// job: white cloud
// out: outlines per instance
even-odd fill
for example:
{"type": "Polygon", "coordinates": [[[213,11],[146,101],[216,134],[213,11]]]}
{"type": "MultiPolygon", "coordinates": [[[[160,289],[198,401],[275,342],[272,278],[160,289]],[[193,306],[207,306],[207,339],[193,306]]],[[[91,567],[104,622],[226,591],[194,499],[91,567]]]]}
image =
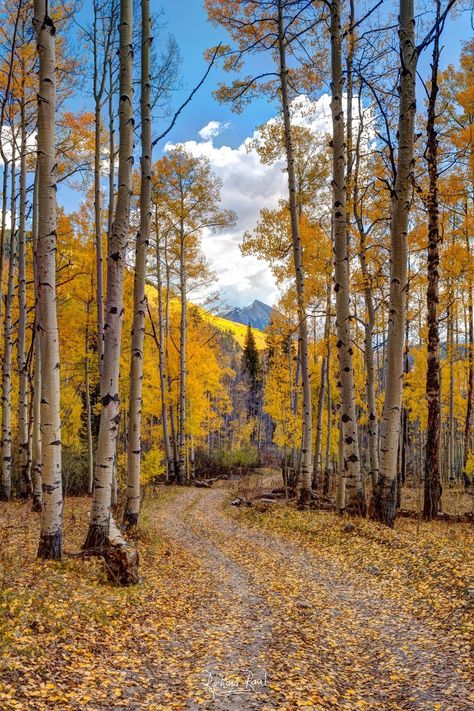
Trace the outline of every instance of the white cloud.
{"type": "MultiPolygon", "coordinates": [[[[235,149],[226,145],[216,147],[212,140],[227,126],[217,121],[211,121],[199,131],[200,141],[190,140],[180,144],[193,155],[207,157],[215,174],[222,179],[222,207],[234,210],[237,215],[237,223],[234,227],[221,233],[204,235],[202,240],[203,250],[217,276],[217,282],[213,287],[218,289],[227,303],[232,306],[247,305],[257,298],[271,305],[277,297],[277,290],[273,276],[266,263],[251,256],[243,258],[239,248],[244,232],[256,226],[261,208],[276,208],[280,199],[286,197],[288,190],[283,158],[270,165],[263,165],[251,142],[259,137],[258,130],[235,149]]],[[[313,102],[306,96],[298,97],[292,104],[292,116],[294,123],[310,127],[322,135],[330,129],[330,96],[324,95],[317,101],[313,102]]],[[[169,150],[174,146],[168,143],[165,150],[169,150]]]]}
{"type": "Polygon", "coordinates": [[[217,121],[211,121],[199,131],[199,135],[204,141],[208,141],[222,133],[225,129],[229,127],[230,123],[224,123],[217,121]]]}

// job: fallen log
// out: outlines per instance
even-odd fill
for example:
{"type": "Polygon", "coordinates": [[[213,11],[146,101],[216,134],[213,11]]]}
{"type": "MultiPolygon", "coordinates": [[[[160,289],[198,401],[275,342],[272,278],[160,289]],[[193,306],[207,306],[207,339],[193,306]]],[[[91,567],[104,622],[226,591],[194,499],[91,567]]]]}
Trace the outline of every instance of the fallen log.
{"type": "Polygon", "coordinates": [[[125,540],[120,530],[112,518],[109,527],[108,545],[102,549],[101,554],[104,560],[104,564],[108,578],[112,582],[121,585],[137,584],[139,581],[139,558],[137,550],[125,540]]]}
{"type": "MultiPolygon", "coordinates": [[[[470,512],[463,514],[454,514],[439,512],[437,517],[432,520],[454,523],[474,523],[474,513],[470,512]]],[[[397,512],[397,516],[415,519],[423,519],[422,513],[414,510],[400,509],[397,512]]]]}

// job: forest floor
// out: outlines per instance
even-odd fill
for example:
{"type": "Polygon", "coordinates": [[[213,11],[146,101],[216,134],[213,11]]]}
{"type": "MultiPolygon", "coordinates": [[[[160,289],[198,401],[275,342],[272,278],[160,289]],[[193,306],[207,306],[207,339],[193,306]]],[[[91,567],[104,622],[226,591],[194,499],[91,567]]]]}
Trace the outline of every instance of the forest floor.
{"type": "MultiPolygon", "coordinates": [[[[65,557],[61,564],[34,561],[39,522],[26,503],[0,504],[0,710],[86,709],[90,710],[214,709],[218,711],[264,709],[358,710],[390,711],[405,710],[474,710],[474,690],[469,643],[473,630],[474,581],[473,574],[472,524],[426,523],[400,519],[393,531],[364,520],[353,520],[353,528],[333,513],[296,510],[276,503],[267,510],[235,509],[229,506],[229,487],[212,489],[162,489],[146,500],[137,541],[141,557],[142,584],[125,589],[107,585],[100,561],[65,557]]],[[[70,552],[79,550],[87,526],[88,499],[68,499],[65,514],[65,549],[70,552]]]]}

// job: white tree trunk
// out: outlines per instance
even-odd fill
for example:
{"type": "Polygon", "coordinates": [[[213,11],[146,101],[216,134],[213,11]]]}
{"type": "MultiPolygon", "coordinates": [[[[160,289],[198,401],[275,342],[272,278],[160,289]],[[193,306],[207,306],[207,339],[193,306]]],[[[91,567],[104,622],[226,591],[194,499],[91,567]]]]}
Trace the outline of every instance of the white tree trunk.
{"type": "Polygon", "coordinates": [[[348,240],[346,218],[346,151],[342,89],[343,83],[341,45],[341,7],[340,0],[331,0],[331,59],[332,79],[331,84],[332,100],[331,104],[333,135],[333,217],[336,308],[336,324],[338,340],[339,382],[341,390],[341,424],[343,431],[343,467],[346,491],[346,509],[350,512],[365,515],[366,507],[361,475],[354,382],[353,361],[353,351],[351,329],[348,240]]]}
{"type": "Polygon", "coordinates": [[[32,493],[31,469],[29,439],[28,404],[28,376],[27,357],[25,349],[26,328],[27,324],[26,295],[26,203],[27,153],[25,103],[25,78],[23,72],[22,83],[21,116],[21,145],[20,168],[20,201],[18,247],[18,327],[17,354],[19,382],[18,422],[20,483],[22,494],[26,497],[32,493]]]}
{"type": "Polygon", "coordinates": [[[180,344],[179,357],[180,379],[179,402],[178,443],[178,483],[184,484],[186,473],[186,383],[187,372],[186,351],[187,329],[186,274],[186,256],[184,227],[181,225],[180,238],[180,297],[181,303],[180,326],[180,344]]]}
{"type": "Polygon", "coordinates": [[[128,434],[127,469],[127,499],[124,522],[132,526],[137,524],[140,510],[141,425],[142,407],[143,354],[145,329],[146,305],[145,287],[147,252],[150,238],[152,161],[150,76],[151,30],[150,0],[141,0],[142,13],[141,62],[141,141],[142,145],[140,203],[140,224],[136,247],[134,286],[134,311],[132,329],[128,434]]]}
{"type": "Polygon", "coordinates": [[[89,529],[84,545],[84,549],[101,548],[108,543],[111,518],[111,508],[113,473],[120,419],[119,379],[123,312],[123,286],[126,248],[129,232],[130,200],[133,159],[133,130],[134,126],[132,101],[133,93],[133,23],[132,0],[120,0],[120,99],[119,110],[120,130],[118,192],[114,220],[109,242],[107,265],[107,289],[104,334],[104,360],[101,384],[101,395],[102,407],[95,465],[93,501],[89,529]]]}
{"type": "Polygon", "coordinates": [[[14,286],[16,254],[16,227],[15,223],[16,207],[16,182],[15,159],[15,139],[12,143],[11,186],[11,223],[9,247],[9,262],[7,288],[5,299],[3,360],[2,365],[2,490],[2,499],[6,501],[11,499],[12,475],[12,439],[11,424],[12,416],[11,409],[12,387],[13,317],[14,286]]]}
{"type": "Polygon", "coordinates": [[[42,478],[41,474],[42,460],[41,435],[41,355],[39,333],[37,328],[38,310],[38,281],[37,258],[38,232],[38,180],[39,174],[36,169],[35,175],[32,208],[32,237],[35,305],[35,325],[34,344],[35,348],[34,367],[33,403],[32,414],[32,477],[33,499],[33,511],[38,512],[42,510],[42,478]]]}
{"type": "Polygon", "coordinates": [[[165,354],[166,352],[165,317],[163,306],[163,301],[161,267],[161,258],[160,235],[158,229],[158,221],[157,219],[156,238],[157,285],[158,295],[158,338],[159,360],[160,388],[161,399],[163,439],[165,451],[166,465],[166,480],[171,482],[174,472],[174,466],[169,431],[169,418],[167,396],[167,384],[165,354]]]}
{"type": "Polygon", "coordinates": [[[62,516],[63,504],[61,462],[60,377],[59,347],[56,306],[56,163],[55,140],[56,84],[56,30],[52,18],[48,16],[46,0],[34,0],[34,27],[36,32],[39,61],[38,124],[37,149],[38,193],[38,234],[37,257],[38,280],[37,332],[41,354],[41,419],[43,502],[38,557],[60,559],[62,554],[62,516]]]}
{"type": "Polygon", "coordinates": [[[380,426],[380,450],[379,479],[374,492],[372,511],[374,518],[392,527],[396,513],[397,489],[397,460],[400,431],[403,378],[403,356],[406,315],[407,259],[408,250],[407,239],[408,225],[414,170],[414,136],[416,105],[416,78],[417,52],[415,44],[414,0],[400,0],[399,32],[400,44],[400,97],[397,170],[392,199],[391,232],[391,259],[388,332],[386,356],[386,389],[382,420],[380,426]]]}

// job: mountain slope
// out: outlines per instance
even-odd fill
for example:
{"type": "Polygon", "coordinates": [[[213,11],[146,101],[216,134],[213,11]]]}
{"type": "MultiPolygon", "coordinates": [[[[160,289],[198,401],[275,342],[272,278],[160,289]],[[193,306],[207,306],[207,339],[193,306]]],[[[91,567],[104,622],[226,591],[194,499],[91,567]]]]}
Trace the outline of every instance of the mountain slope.
{"type": "MultiPolygon", "coordinates": [[[[213,315],[200,306],[192,305],[192,307],[197,309],[203,319],[211,324],[218,330],[224,333],[230,333],[237,343],[243,348],[247,330],[247,324],[243,325],[242,323],[231,320],[224,317],[213,315]]],[[[253,328],[256,345],[259,351],[266,349],[266,338],[264,333],[257,328],[253,328]]],[[[146,289],[147,297],[150,303],[156,308],[157,296],[156,288],[153,284],[148,283],[146,289]]],[[[172,297],[170,305],[171,309],[179,309],[180,307],[178,299],[172,297]]]]}
{"type": "Polygon", "coordinates": [[[253,328],[264,330],[268,324],[273,310],[270,306],[256,299],[252,304],[246,307],[235,308],[224,314],[223,319],[247,326],[249,325],[253,328]]]}

